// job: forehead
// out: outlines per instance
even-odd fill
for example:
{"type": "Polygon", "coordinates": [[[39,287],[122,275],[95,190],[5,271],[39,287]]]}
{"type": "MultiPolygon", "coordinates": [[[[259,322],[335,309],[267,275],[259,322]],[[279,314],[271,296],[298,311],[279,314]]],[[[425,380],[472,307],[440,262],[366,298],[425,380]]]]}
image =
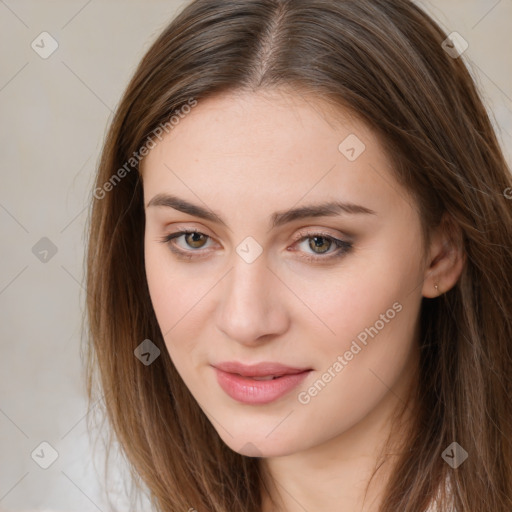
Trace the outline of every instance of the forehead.
{"type": "Polygon", "coordinates": [[[264,207],[271,204],[277,209],[297,203],[302,198],[308,203],[316,199],[346,200],[351,202],[366,201],[368,207],[378,211],[394,201],[393,194],[405,195],[391,175],[391,164],[378,138],[373,131],[349,111],[331,105],[321,99],[281,90],[260,92],[228,93],[201,100],[152,148],[141,164],[144,188],[145,204],[157,193],[181,191],[180,195],[191,199],[206,198],[217,203],[238,205],[243,208],[264,207]]]}
{"type": "Polygon", "coordinates": [[[350,111],[328,102],[324,99],[283,88],[255,92],[237,91],[215,95],[201,100],[185,114],[174,116],[176,123],[164,137],[164,141],[159,143],[143,161],[142,168],[144,168],[157,158],[161,159],[168,143],[174,141],[173,146],[185,144],[184,150],[192,150],[196,153],[220,154],[224,158],[229,158],[239,148],[245,153],[253,151],[260,155],[282,153],[288,150],[298,155],[318,151],[321,146],[337,148],[337,139],[352,134],[373,144],[378,145],[378,139],[365,124],[350,111]]]}

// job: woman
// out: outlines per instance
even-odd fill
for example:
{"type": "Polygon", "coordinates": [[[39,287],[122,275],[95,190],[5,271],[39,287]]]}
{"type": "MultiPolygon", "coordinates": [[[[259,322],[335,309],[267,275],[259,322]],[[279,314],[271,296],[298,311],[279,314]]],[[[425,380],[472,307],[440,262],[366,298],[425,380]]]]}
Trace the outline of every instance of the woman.
{"type": "Polygon", "coordinates": [[[105,412],[137,479],[146,490],[156,511],[298,511],[509,511],[512,505],[511,430],[512,249],[511,176],[487,114],[461,56],[460,40],[450,38],[412,2],[375,0],[196,0],[185,7],[149,49],[125,92],[109,130],[98,171],[91,215],[88,255],[88,393],[92,403],[95,390],[105,394],[105,412]]]}

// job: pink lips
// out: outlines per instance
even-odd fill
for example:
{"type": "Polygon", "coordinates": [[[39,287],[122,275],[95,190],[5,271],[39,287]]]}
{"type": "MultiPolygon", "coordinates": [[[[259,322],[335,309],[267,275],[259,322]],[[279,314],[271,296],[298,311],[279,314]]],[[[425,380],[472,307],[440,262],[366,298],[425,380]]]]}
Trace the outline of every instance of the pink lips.
{"type": "Polygon", "coordinates": [[[221,388],[232,398],[240,402],[248,404],[265,404],[276,400],[290,391],[303,381],[312,369],[308,368],[298,368],[286,366],[278,363],[266,362],[248,366],[235,362],[225,362],[214,365],[218,382],[221,388]],[[268,377],[276,377],[271,380],[257,380],[253,377],[263,378],[268,377]]]}

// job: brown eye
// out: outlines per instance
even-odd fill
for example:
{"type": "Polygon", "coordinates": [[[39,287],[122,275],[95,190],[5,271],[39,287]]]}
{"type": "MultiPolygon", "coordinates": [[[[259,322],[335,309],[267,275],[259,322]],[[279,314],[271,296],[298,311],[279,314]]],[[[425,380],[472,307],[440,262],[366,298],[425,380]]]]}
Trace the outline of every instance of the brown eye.
{"type": "Polygon", "coordinates": [[[187,244],[191,247],[196,248],[201,248],[206,240],[207,236],[201,233],[197,232],[192,232],[184,234],[184,239],[187,244]]]}
{"type": "Polygon", "coordinates": [[[326,237],[322,236],[315,236],[309,238],[310,242],[308,244],[311,249],[318,254],[322,254],[328,251],[332,244],[332,241],[326,237]],[[325,250],[316,251],[317,249],[321,249],[324,248],[325,250]]]}
{"type": "Polygon", "coordinates": [[[315,263],[329,262],[341,257],[348,253],[352,248],[352,242],[341,240],[326,234],[319,232],[309,233],[304,231],[300,233],[296,243],[300,249],[301,257],[306,260],[315,263]]]}
{"type": "Polygon", "coordinates": [[[196,230],[184,230],[164,236],[160,241],[169,245],[170,250],[176,254],[188,259],[192,258],[193,253],[198,252],[205,246],[205,244],[210,237],[196,230]],[[177,243],[183,237],[182,245],[184,243],[185,247],[177,243]]]}

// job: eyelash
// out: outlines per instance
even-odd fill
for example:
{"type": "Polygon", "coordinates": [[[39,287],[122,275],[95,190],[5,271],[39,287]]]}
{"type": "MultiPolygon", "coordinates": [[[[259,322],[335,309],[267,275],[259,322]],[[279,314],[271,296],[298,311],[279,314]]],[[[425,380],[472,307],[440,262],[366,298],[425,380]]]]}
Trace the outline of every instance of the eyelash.
{"type": "MultiPolygon", "coordinates": [[[[320,237],[331,241],[338,249],[326,256],[319,255],[317,256],[302,256],[306,261],[315,262],[329,261],[340,258],[347,253],[353,248],[352,242],[337,239],[327,234],[319,232],[307,233],[301,232],[294,243],[298,243],[308,239],[309,238],[320,237]]],[[[189,253],[199,252],[197,250],[185,251],[181,249],[177,249],[172,240],[181,236],[189,234],[196,233],[206,236],[208,239],[212,238],[196,229],[191,229],[189,230],[184,230],[169,234],[159,239],[160,242],[168,245],[171,251],[179,257],[179,258],[189,260],[196,257],[189,253]]]]}

